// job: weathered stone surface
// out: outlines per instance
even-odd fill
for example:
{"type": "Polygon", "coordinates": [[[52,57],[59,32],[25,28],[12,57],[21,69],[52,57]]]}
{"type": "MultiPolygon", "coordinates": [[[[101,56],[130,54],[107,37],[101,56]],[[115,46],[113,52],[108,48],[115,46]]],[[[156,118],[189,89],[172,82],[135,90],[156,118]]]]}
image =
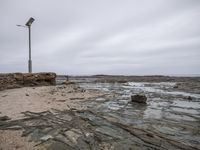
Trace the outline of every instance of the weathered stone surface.
{"type": "Polygon", "coordinates": [[[0,90],[15,88],[17,88],[25,86],[31,86],[51,85],[55,85],[56,83],[56,74],[54,73],[11,73],[7,74],[0,74],[0,90]]]}
{"type": "Polygon", "coordinates": [[[135,94],[137,95],[132,95],[131,98],[132,103],[133,102],[142,103],[146,104],[147,98],[145,95],[141,94],[135,94]]]}

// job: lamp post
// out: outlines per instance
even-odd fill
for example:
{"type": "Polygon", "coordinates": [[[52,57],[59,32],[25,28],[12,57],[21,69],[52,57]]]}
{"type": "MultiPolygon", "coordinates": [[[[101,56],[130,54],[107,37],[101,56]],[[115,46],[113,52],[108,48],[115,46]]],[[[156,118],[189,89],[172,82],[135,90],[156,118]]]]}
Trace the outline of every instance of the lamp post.
{"type": "Polygon", "coordinates": [[[35,19],[31,17],[27,22],[25,25],[27,26],[19,25],[16,26],[23,27],[28,27],[29,37],[29,53],[28,68],[28,72],[31,73],[32,73],[32,67],[31,52],[31,25],[34,21],[35,19]]]}

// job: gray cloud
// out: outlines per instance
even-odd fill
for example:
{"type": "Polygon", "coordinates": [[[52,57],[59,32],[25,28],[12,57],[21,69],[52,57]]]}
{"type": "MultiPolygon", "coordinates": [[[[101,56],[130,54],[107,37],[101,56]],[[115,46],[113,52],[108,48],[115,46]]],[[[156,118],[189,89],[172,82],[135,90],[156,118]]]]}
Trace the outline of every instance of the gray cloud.
{"type": "Polygon", "coordinates": [[[108,1],[104,0],[99,1],[87,0],[82,1],[62,0],[57,1],[55,0],[50,1],[46,0],[20,0],[16,1],[8,0],[0,0],[0,16],[1,20],[0,27],[0,72],[27,72],[28,46],[28,33],[26,28],[19,28],[15,24],[25,24],[31,15],[36,19],[32,26],[32,49],[33,69],[35,72],[44,71],[54,71],[60,74],[156,74],[200,74],[200,60],[200,32],[199,28],[200,24],[200,0],[194,0],[125,0],[112,0],[108,1]]]}

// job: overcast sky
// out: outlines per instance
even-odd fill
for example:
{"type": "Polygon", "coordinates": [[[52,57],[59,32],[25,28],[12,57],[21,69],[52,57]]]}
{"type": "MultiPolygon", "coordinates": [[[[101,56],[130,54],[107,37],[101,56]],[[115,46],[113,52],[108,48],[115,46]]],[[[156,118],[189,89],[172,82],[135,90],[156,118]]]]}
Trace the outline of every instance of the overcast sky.
{"type": "Polygon", "coordinates": [[[18,27],[15,24],[20,24],[24,25],[30,17],[36,18],[32,26],[32,51],[33,71],[38,72],[51,71],[60,74],[126,74],[135,75],[170,74],[200,74],[200,0],[0,0],[0,72],[27,72],[28,54],[28,28],[18,27]]]}

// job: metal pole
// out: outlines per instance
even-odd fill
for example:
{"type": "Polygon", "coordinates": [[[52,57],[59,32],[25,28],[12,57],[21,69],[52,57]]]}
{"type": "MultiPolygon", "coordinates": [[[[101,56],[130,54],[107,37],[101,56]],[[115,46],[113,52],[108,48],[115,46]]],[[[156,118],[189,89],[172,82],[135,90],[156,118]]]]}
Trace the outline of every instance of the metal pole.
{"type": "Polygon", "coordinates": [[[29,24],[28,28],[29,32],[29,56],[28,65],[28,69],[29,73],[32,73],[32,66],[31,53],[31,27],[29,24]]]}
{"type": "Polygon", "coordinates": [[[32,67],[31,52],[31,25],[34,21],[35,19],[31,17],[27,22],[25,25],[26,26],[21,25],[17,25],[17,26],[22,27],[28,27],[29,37],[29,52],[28,67],[28,72],[31,73],[32,73],[32,67]]]}

